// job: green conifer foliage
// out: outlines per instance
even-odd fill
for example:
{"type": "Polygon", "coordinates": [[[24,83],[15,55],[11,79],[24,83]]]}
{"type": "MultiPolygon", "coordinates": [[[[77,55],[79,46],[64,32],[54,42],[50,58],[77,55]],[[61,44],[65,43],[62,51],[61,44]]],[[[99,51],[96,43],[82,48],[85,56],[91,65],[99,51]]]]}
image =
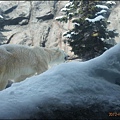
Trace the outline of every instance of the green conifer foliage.
{"type": "Polygon", "coordinates": [[[116,44],[114,40],[115,36],[116,36],[119,34],[114,31],[116,30],[108,30],[107,28],[108,24],[110,24],[111,23],[107,22],[107,19],[110,13],[110,8],[107,7],[107,3],[102,1],[70,1],[70,3],[66,5],[64,10],[66,10],[66,21],[72,19],[72,21],[73,25],[74,23],[74,28],[71,30],[65,33],[64,35],[68,40],[69,45],[72,47],[72,51],[73,51],[75,55],[80,56],[78,57],[84,60],[88,60],[95,57],[100,55],[105,51],[116,44]],[[71,18],[75,18],[73,19],[71,18]]]}

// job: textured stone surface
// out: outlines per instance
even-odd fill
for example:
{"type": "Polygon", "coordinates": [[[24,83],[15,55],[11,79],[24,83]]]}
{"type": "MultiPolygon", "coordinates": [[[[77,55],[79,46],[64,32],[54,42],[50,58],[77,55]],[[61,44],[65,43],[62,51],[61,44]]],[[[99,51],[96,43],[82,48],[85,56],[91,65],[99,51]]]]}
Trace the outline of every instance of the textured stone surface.
{"type": "Polygon", "coordinates": [[[62,47],[61,42],[62,38],[61,37],[63,29],[61,25],[54,19],[55,17],[60,15],[60,9],[69,1],[8,1],[0,3],[0,7],[4,16],[5,16],[5,23],[4,21],[5,26],[3,32],[2,30],[3,35],[7,36],[7,39],[11,38],[10,39],[10,43],[17,44],[18,44],[37,45],[49,47],[56,46],[62,47]]]}
{"type": "MultiPolygon", "coordinates": [[[[2,34],[0,38],[0,43],[2,43],[4,41],[5,44],[8,40],[8,43],[19,44],[35,45],[39,45],[45,47],[52,47],[56,46],[61,48],[66,51],[69,55],[71,55],[70,48],[67,44],[64,43],[65,38],[62,35],[63,33],[72,27],[72,23],[70,22],[66,24],[65,23],[61,23],[55,20],[55,16],[56,17],[63,15],[64,15],[64,13],[60,11],[68,1],[5,1],[0,3],[0,13],[4,18],[4,22],[1,22],[1,19],[0,22],[0,26],[4,26],[4,27],[1,33],[7,37],[3,37],[2,34]]],[[[108,20],[111,21],[109,28],[114,29],[118,29],[117,32],[119,32],[120,30],[120,26],[119,24],[120,20],[119,7],[120,5],[118,0],[115,8],[113,9],[111,14],[108,20]]],[[[119,37],[116,37],[116,41],[119,42],[119,37]]]]}
{"type": "MultiPolygon", "coordinates": [[[[120,34],[120,11],[119,13],[120,9],[120,1],[116,1],[117,3],[116,7],[113,9],[110,15],[108,20],[112,23],[108,26],[108,28],[114,30],[112,29],[116,29],[116,33],[117,32],[120,34]]],[[[117,43],[120,42],[120,35],[119,36],[115,38],[115,39],[117,43]]]]}

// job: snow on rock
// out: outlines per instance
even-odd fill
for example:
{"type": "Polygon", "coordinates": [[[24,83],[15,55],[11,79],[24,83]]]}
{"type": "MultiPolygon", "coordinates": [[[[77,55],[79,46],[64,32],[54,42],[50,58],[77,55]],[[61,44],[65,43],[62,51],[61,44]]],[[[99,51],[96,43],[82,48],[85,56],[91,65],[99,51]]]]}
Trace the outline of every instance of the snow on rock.
{"type": "MultiPolygon", "coordinates": [[[[47,120],[60,119],[60,120],[67,119],[80,119],[78,120],[88,119],[88,118],[92,120],[97,119],[111,119],[111,114],[117,113],[119,115],[120,111],[120,85],[116,85],[120,83],[120,43],[105,52],[100,56],[85,62],[80,62],[72,61],[74,62],[63,63],[54,67],[39,75],[31,77],[19,83],[15,83],[10,87],[0,92],[0,119],[37,119],[44,120],[49,119],[47,120]]],[[[112,116],[118,118],[119,116],[112,116]]]]}
{"type": "Polygon", "coordinates": [[[70,13],[67,15],[74,15],[74,13],[70,13]]]}
{"type": "Polygon", "coordinates": [[[98,16],[93,19],[86,18],[85,20],[89,20],[87,21],[92,22],[101,21],[99,20],[103,19],[105,18],[101,15],[98,16]]]}

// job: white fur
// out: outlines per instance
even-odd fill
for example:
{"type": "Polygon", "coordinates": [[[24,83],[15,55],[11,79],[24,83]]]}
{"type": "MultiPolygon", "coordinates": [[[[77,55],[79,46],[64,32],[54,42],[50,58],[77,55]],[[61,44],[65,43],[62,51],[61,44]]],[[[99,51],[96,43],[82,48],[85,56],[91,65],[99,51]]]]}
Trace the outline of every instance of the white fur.
{"type": "Polygon", "coordinates": [[[24,79],[33,75],[36,73],[38,74],[42,73],[47,70],[49,65],[57,64],[61,63],[65,61],[65,53],[61,50],[57,48],[52,48],[54,49],[40,47],[36,46],[37,47],[32,47],[20,45],[7,44],[9,45],[1,45],[0,48],[0,90],[4,89],[6,86],[8,82],[8,80],[12,79],[15,81],[13,82],[18,82],[24,80],[24,79]]]}

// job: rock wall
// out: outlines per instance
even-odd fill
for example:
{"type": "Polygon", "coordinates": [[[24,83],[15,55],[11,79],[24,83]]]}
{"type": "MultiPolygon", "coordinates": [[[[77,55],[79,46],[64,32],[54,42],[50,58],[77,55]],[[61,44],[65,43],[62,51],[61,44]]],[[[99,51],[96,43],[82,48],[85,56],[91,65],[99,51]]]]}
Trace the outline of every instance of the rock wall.
{"type": "Polygon", "coordinates": [[[21,44],[34,45],[39,45],[45,47],[50,47],[57,46],[63,49],[65,49],[64,47],[64,43],[62,37],[62,32],[67,30],[66,29],[67,25],[64,25],[64,23],[60,24],[59,22],[55,20],[55,17],[61,15],[60,10],[68,1],[4,1],[0,3],[1,13],[4,18],[5,18],[3,24],[5,25],[2,31],[2,34],[7,37],[5,42],[7,42],[15,44],[21,44]]]}
{"type": "Polygon", "coordinates": [[[116,1],[117,5],[116,3],[116,6],[112,11],[108,19],[108,21],[112,22],[111,23],[108,27],[108,29],[113,29],[111,30],[116,29],[116,32],[119,33],[119,36],[115,38],[115,40],[118,44],[120,41],[120,11],[119,13],[120,9],[120,1],[116,1]]]}
{"type": "MultiPolygon", "coordinates": [[[[3,17],[3,21],[1,23],[1,19],[2,19],[0,16],[0,27],[4,26],[3,29],[0,30],[0,43],[6,43],[21,44],[34,45],[32,46],[39,45],[45,47],[59,47],[66,51],[69,55],[73,54],[70,52],[70,47],[68,47],[67,43],[64,43],[65,38],[61,35],[70,28],[72,27],[72,24],[70,22],[66,24],[65,23],[61,23],[55,20],[55,17],[63,15],[63,12],[60,11],[68,1],[58,1],[54,0],[56,1],[1,1],[0,4],[0,15],[4,16],[3,17]]],[[[119,1],[117,1],[117,5],[113,11],[112,12],[108,20],[112,22],[111,23],[109,27],[113,29],[118,29],[117,33],[118,32],[120,31],[120,27],[119,22],[120,22],[119,17],[120,16],[119,12],[120,6],[119,1]]],[[[119,41],[119,37],[116,37],[116,41],[119,41]]]]}

